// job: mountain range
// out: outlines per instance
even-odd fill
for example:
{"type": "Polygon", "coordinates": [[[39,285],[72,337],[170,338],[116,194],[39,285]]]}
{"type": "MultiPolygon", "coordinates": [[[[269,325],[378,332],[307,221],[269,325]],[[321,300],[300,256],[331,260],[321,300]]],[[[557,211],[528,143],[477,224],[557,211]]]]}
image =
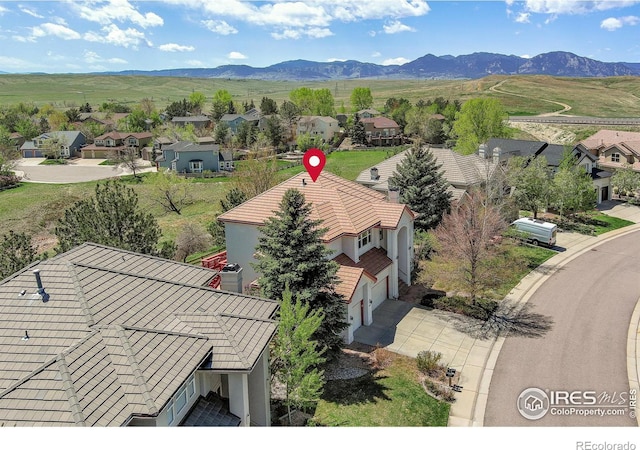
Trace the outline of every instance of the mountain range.
{"type": "Polygon", "coordinates": [[[246,65],[225,65],[214,68],[189,68],[148,71],[129,70],[118,72],[101,72],[101,74],[118,75],[168,76],[177,77],[247,79],[305,81],[315,81],[364,78],[399,79],[421,78],[434,79],[480,78],[490,75],[543,75],[577,77],[640,76],[640,63],[617,63],[603,62],[566,52],[558,51],[541,54],[530,58],[483,52],[457,56],[446,55],[440,56],[429,54],[401,65],[380,65],[352,60],[329,62],[318,62],[303,60],[286,61],[263,68],[257,68],[246,65]]]}

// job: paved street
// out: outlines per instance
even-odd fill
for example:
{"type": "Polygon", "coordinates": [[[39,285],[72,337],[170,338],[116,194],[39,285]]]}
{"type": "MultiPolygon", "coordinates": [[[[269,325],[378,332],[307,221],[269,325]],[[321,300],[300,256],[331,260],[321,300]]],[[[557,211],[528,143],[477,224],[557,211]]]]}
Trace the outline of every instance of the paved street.
{"type": "Polygon", "coordinates": [[[586,252],[566,264],[535,291],[528,302],[528,313],[542,325],[550,325],[550,330],[537,338],[525,337],[512,333],[507,338],[499,354],[491,382],[484,421],[486,426],[637,426],[637,421],[628,416],[588,417],[573,415],[547,415],[536,421],[527,420],[520,415],[516,407],[517,398],[523,390],[530,387],[554,390],[587,390],[610,394],[630,391],[627,370],[627,336],[632,313],[640,296],[640,232],[634,232],[609,241],[586,252]]]}
{"type": "MultiPolygon", "coordinates": [[[[19,160],[15,168],[17,173],[24,178],[24,181],[42,183],[75,183],[105,179],[132,173],[122,168],[114,168],[114,166],[102,166],[98,164],[105,160],[91,159],[74,159],[69,161],[69,164],[63,165],[39,165],[45,158],[24,158],[19,160]]],[[[141,171],[155,171],[148,161],[144,161],[146,168],[141,171]]]]}

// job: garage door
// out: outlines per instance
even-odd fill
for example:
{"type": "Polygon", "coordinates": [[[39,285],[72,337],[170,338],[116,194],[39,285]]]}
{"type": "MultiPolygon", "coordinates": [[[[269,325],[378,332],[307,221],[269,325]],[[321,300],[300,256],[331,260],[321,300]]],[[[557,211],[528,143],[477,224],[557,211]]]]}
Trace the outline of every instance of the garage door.
{"type": "Polygon", "coordinates": [[[377,308],[383,301],[387,299],[387,295],[388,277],[385,277],[377,282],[373,287],[371,292],[372,296],[373,304],[373,309],[377,308]]]}

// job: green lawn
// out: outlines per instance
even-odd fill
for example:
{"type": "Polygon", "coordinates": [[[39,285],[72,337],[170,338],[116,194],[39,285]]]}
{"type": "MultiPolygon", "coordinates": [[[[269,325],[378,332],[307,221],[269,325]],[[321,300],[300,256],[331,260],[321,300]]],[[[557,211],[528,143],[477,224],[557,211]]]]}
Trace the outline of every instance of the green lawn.
{"type": "Polygon", "coordinates": [[[593,219],[606,223],[608,225],[595,225],[595,232],[597,236],[606,232],[625,227],[633,224],[634,222],[606,215],[607,214],[599,213],[601,214],[594,215],[593,219]]]}
{"type": "Polygon", "coordinates": [[[327,382],[322,400],[318,404],[312,422],[320,426],[339,426],[358,427],[375,426],[379,427],[440,426],[447,426],[450,405],[435,399],[426,393],[418,379],[418,373],[414,359],[396,354],[390,366],[377,372],[353,380],[336,380],[327,382]]]}
{"type": "Polygon", "coordinates": [[[507,244],[506,251],[501,257],[509,258],[517,263],[511,266],[512,270],[508,276],[504,277],[501,286],[496,291],[497,297],[503,297],[515,287],[522,279],[526,275],[557,253],[550,249],[543,247],[535,246],[523,243],[519,244],[507,244]]]}
{"type": "Polygon", "coordinates": [[[41,165],[64,165],[68,164],[68,161],[64,159],[46,159],[40,163],[38,164],[41,165]]]}

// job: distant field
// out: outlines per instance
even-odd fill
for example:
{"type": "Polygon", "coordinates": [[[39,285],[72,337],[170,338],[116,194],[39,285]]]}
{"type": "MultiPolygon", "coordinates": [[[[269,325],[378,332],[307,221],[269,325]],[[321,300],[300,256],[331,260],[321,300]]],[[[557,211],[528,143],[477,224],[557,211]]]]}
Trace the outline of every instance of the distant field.
{"type": "Polygon", "coordinates": [[[527,115],[552,112],[561,108],[542,100],[556,101],[568,104],[572,107],[570,114],[600,117],[627,117],[640,116],[640,77],[580,78],[565,78],[545,76],[492,76],[476,80],[386,80],[368,79],[309,82],[180,78],[166,77],[82,75],[65,75],[0,75],[0,104],[11,104],[21,102],[34,102],[39,105],[51,102],[61,108],[78,106],[86,102],[96,106],[107,100],[133,105],[146,97],[152,98],[159,108],[186,97],[195,90],[203,93],[210,99],[216,90],[226,89],[240,102],[253,100],[258,106],[262,97],[267,96],[280,103],[288,97],[290,91],[298,87],[327,88],[333,93],[337,110],[343,104],[349,110],[349,97],[354,87],[369,87],[374,97],[374,107],[381,108],[389,97],[404,97],[413,102],[430,99],[440,96],[452,100],[457,99],[462,101],[480,96],[491,96],[501,100],[511,115],[527,115]],[[501,90],[524,95],[523,97],[489,91],[489,88],[504,80],[501,90]]]}

